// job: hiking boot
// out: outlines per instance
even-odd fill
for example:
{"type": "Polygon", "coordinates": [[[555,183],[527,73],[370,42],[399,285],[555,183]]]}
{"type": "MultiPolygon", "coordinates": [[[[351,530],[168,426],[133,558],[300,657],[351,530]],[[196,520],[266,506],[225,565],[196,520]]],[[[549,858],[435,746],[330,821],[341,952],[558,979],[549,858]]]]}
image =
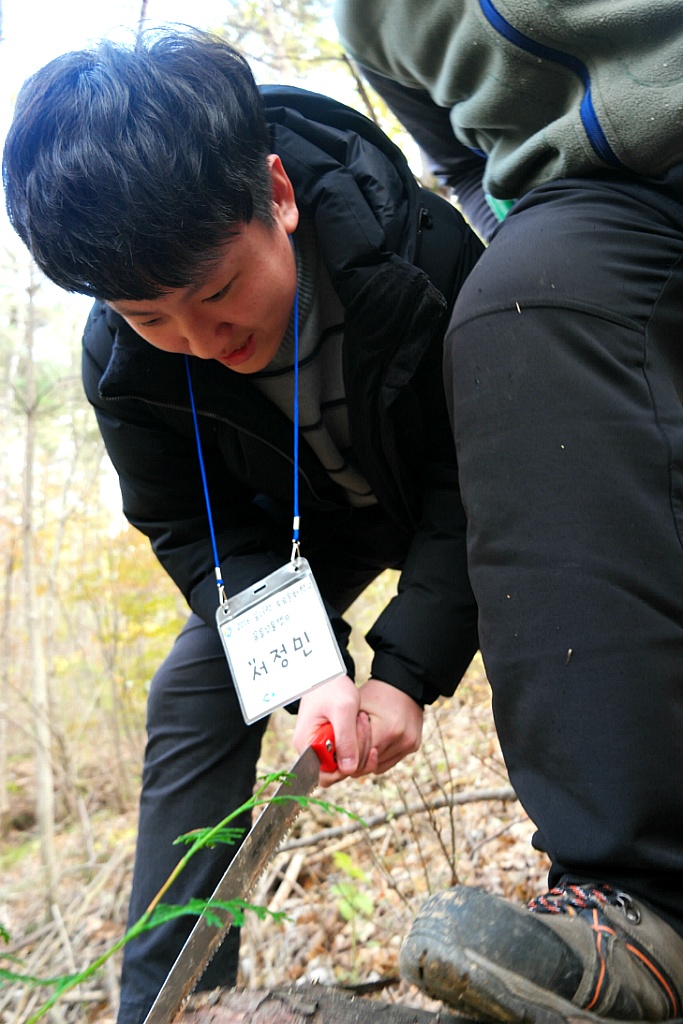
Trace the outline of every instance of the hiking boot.
{"type": "Polygon", "coordinates": [[[457,886],[428,899],[416,917],[399,955],[402,976],[431,996],[476,1019],[557,1024],[564,1021],[670,1021],[681,1016],[683,985],[683,938],[640,901],[605,884],[566,884],[532,900],[527,906],[516,906],[479,888],[457,886]]]}

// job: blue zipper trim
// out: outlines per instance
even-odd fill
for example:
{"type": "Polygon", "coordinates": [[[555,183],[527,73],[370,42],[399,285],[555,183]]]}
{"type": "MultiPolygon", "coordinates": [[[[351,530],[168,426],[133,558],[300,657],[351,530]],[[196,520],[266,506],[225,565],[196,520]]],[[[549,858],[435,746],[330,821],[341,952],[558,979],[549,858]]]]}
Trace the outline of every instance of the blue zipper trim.
{"type": "Polygon", "coordinates": [[[479,0],[482,12],[494,30],[515,46],[543,59],[549,60],[564,66],[578,76],[584,86],[585,92],[580,107],[580,114],[583,126],[594,152],[606,165],[623,170],[627,169],[612,150],[599,122],[592,100],[590,74],[584,63],[572,55],[541,44],[514,28],[498,11],[490,0],[479,0]]]}

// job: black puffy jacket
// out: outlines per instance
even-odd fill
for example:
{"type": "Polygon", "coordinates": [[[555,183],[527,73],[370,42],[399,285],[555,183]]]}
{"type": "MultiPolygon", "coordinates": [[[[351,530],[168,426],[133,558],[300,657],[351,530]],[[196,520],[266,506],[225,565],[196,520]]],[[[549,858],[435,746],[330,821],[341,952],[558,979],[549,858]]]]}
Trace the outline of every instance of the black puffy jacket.
{"type": "MultiPolygon", "coordinates": [[[[293,184],[298,205],[312,217],[322,255],[345,310],[343,361],[353,452],[379,503],[399,526],[413,531],[413,540],[396,595],[367,635],[374,652],[373,675],[400,688],[424,704],[453,691],[477,647],[476,610],[466,571],[465,522],[458,489],[456,459],[442,387],[441,354],[447,303],[418,264],[430,265],[451,300],[481,251],[481,245],[451,208],[443,204],[443,225],[433,198],[419,190],[400,151],[367,118],[329,99],[294,89],[267,87],[263,90],[273,143],[293,184]],[[448,235],[434,247],[444,224],[448,235]]],[[[152,348],[105,304],[96,301],[84,332],[83,380],[110,457],[119,475],[125,517],[150,538],[154,551],[196,614],[213,624],[218,599],[183,357],[152,348]]],[[[292,506],[292,423],[242,376],[213,361],[195,360],[191,368],[218,547],[228,597],[283,564],[282,553],[274,552],[272,523],[252,502],[261,493],[292,506]]],[[[300,444],[300,512],[336,516],[349,505],[307,444],[300,444]]],[[[330,615],[341,643],[348,632],[338,615],[330,615]]]]}

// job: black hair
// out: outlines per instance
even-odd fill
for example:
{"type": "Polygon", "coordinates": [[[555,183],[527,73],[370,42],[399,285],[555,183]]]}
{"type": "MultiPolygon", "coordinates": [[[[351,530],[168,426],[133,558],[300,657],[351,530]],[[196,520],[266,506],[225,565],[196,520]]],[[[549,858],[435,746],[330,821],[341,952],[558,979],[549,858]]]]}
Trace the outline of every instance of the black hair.
{"type": "Polygon", "coordinates": [[[167,290],[195,284],[238,228],[254,219],[273,224],[271,180],[268,164],[269,135],[260,94],[244,56],[217,37],[191,28],[144,32],[131,46],[103,39],[95,48],[63,54],[35,73],[22,87],[4,149],[3,175],[9,219],[44,273],[62,288],[108,300],[155,298],[167,290]]]}

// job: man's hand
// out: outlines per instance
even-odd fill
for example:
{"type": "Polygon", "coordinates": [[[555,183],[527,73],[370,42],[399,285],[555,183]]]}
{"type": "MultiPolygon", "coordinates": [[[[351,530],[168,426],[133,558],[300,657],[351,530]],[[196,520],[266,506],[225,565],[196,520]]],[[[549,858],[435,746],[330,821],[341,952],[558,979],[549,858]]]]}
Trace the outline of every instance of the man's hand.
{"type": "Polygon", "coordinates": [[[384,773],[409,754],[419,749],[422,734],[423,710],[410,696],[390,685],[379,680],[371,678],[358,691],[360,699],[360,713],[366,712],[370,720],[373,759],[368,758],[366,765],[361,761],[355,776],[384,773]]]}
{"type": "Polygon", "coordinates": [[[330,722],[334,731],[338,771],[334,773],[320,773],[320,785],[325,788],[363,768],[362,775],[373,771],[377,762],[376,753],[372,748],[372,739],[368,715],[360,711],[360,692],[347,675],[337,677],[319,686],[301,698],[293,740],[296,750],[300,753],[307,747],[322,724],[330,722]]]}

